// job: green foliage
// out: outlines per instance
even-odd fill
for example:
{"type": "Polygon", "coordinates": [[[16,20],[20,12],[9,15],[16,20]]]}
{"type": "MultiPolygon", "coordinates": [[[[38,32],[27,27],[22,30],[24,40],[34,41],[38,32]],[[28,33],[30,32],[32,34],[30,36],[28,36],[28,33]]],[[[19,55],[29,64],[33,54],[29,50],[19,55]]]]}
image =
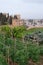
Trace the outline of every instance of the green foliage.
{"type": "Polygon", "coordinates": [[[40,56],[39,57],[40,53],[39,46],[36,44],[29,44],[28,49],[30,59],[32,59],[34,61],[38,61],[40,56]]]}
{"type": "Polygon", "coordinates": [[[14,56],[15,52],[14,48],[10,48],[10,49],[9,53],[10,51],[9,57],[11,58],[12,62],[14,62],[15,54],[14,56]]]}
{"type": "MultiPolygon", "coordinates": [[[[7,63],[6,61],[5,58],[10,59],[12,60],[12,62],[17,62],[19,65],[26,65],[27,64],[29,59],[32,59],[34,62],[38,61],[40,57],[40,55],[43,55],[43,46],[40,46],[36,44],[37,42],[34,42],[30,40],[30,41],[27,42],[27,41],[26,42],[25,41],[24,42],[21,39],[25,34],[28,34],[26,33],[27,32],[25,27],[22,26],[21,27],[16,27],[12,29],[12,31],[11,31],[11,28],[8,27],[9,26],[1,27],[1,31],[0,31],[0,63],[1,65],[7,65],[7,63]],[[13,34],[14,38],[12,37],[13,34]],[[6,63],[4,64],[4,63],[6,63]]],[[[42,36],[43,34],[40,36],[40,35],[37,36],[42,37],[40,38],[41,39],[43,38],[43,36],[42,36]]],[[[29,31],[28,31],[29,34],[29,31]]],[[[39,34],[39,33],[38,33],[39,34]]],[[[31,35],[31,34],[30,35],[31,35]]]]}
{"type": "Polygon", "coordinates": [[[0,25],[5,25],[7,23],[7,19],[5,14],[4,16],[1,12],[0,14],[0,25]]]}
{"type": "Polygon", "coordinates": [[[21,65],[26,65],[28,61],[29,55],[28,57],[27,51],[25,47],[25,44],[22,42],[17,40],[16,42],[15,51],[15,55],[14,53],[15,56],[14,61],[21,65]]]}
{"type": "Polygon", "coordinates": [[[9,26],[2,26],[1,29],[1,33],[2,31],[4,35],[5,34],[6,37],[11,37],[12,34],[11,29],[9,26]]]}
{"type": "Polygon", "coordinates": [[[15,62],[16,62],[20,64],[21,65],[26,65],[26,64],[28,60],[27,54],[25,49],[21,49],[23,50],[17,50],[15,54],[15,60],[14,58],[15,62]]]}
{"type": "Polygon", "coordinates": [[[0,65],[8,65],[5,59],[1,53],[0,56],[0,65]]]}
{"type": "Polygon", "coordinates": [[[14,45],[14,40],[11,38],[5,38],[5,45],[10,46],[14,45]]]}
{"type": "Polygon", "coordinates": [[[0,43],[4,43],[5,37],[1,31],[0,36],[0,43]]]}
{"type": "Polygon", "coordinates": [[[43,45],[41,46],[40,47],[40,55],[42,55],[43,57],[43,45]]]}
{"type": "Polygon", "coordinates": [[[19,27],[14,27],[13,29],[13,33],[14,37],[21,38],[23,36],[24,32],[25,30],[26,32],[26,28],[23,26],[19,27]]]}
{"type": "Polygon", "coordinates": [[[26,65],[28,63],[28,59],[31,59],[35,62],[39,60],[40,56],[40,50],[38,45],[37,44],[33,44],[29,42],[28,44],[26,43],[24,43],[18,40],[17,39],[15,44],[14,42],[14,48],[12,48],[11,54],[11,58],[13,62],[16,62],[21,65],[26,65]],[[13,53],[13,51],[14,51],[14,52],[13,53]]]}

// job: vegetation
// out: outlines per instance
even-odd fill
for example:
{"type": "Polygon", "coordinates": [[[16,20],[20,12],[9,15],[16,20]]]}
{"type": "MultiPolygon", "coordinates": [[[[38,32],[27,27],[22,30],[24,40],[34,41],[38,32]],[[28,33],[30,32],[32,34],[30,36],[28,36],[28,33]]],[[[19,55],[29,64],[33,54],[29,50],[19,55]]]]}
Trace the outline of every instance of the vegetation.
{"type": "Polygon", "coordinates": [[[43,56],[43,28],[38,29],[40,28],[36,29],[26,30],[26,28],[24,26],[12,28],[12,30],[10,27],[6,26],[2,26],[1,28],[0,26],[0,64],[3,65],[14,65],[14,63],[17,63],[19,65],[27,65],[29,60],[32,59],[33,62],[38,62],[40,58],[40,56],[43,56]],[[34,32],[34,30],[35,30],[35,31],[34,32]],[[31,33],[31,34],[30,35],[30,33],[31,33]],[[22,40],[21,41],[21,39],[22,39],[22,40]],[[23,42],[23,40],[24,40],[24,41],[23,42]]]}
{"type": "Polygon", "coordinates": [[[9,14],[6,14],[0,13],[0,25],[3,25],[12,24],[12,16],[9,16],[9,14]],[[7,15],[7,16],[6,17],[6,15],[7,15]]]}
{"type": "Polygon", "coordinates": [[[3,56],[3,55],[0,54],[0,65],[8,65],[8,64],[3,56]]]}

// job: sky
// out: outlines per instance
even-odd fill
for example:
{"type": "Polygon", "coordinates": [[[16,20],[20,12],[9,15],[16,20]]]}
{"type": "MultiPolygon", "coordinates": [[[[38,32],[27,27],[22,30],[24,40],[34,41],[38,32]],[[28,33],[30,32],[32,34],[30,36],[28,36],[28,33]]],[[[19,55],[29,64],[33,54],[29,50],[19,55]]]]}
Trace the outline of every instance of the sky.
{"type": "Polygon", "coordinates": [[[11,15],[20,14],[21,16],[21,18],[30,19],[43,19],[43,0],[0,0],[0,12],[7,13],[9,13],[11,15]]]}

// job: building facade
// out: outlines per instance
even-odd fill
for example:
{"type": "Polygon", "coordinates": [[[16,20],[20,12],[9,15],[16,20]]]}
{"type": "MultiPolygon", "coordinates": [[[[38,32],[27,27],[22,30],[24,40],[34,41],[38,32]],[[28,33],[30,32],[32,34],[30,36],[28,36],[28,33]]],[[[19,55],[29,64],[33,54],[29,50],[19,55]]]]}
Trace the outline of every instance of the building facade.
{"type": "Polygon", "coordinates": [[[13,27],[18,26],[22,26],[23,25],[23,21],[20,17],[20,15],[15,15],[13,19],[12,20],[12,26],[15,26],[13,27]]]}

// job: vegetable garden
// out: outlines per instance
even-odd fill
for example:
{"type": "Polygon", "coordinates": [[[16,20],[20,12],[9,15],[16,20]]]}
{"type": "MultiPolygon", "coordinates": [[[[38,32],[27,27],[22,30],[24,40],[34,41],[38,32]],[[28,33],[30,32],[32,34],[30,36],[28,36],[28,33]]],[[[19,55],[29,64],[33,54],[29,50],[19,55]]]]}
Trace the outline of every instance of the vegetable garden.
{"type": "MultiPolygon", "coordinates": [[[[31,64],[32,62],[36,63],[38,65],[39,63],[37,62],[40,62],[40,57],[43,57],[43,28],[34,29],[36,28],[28,30],[26,30],[26,28],[24,26],[11,28],[8,26],[1,26],[0,29],[0,65],[31,65],[29,64],[33,65],[31,64]],[[31,62],[30,64],[30,60],[31,62]]],[[[42,64],[43,65],[43,61],[42,64]]],[[[32,64],[34,65],[36,64],[32,64]]],[[[41,64],[40,63],[40,65],[41,65],[41,64]]]]}

